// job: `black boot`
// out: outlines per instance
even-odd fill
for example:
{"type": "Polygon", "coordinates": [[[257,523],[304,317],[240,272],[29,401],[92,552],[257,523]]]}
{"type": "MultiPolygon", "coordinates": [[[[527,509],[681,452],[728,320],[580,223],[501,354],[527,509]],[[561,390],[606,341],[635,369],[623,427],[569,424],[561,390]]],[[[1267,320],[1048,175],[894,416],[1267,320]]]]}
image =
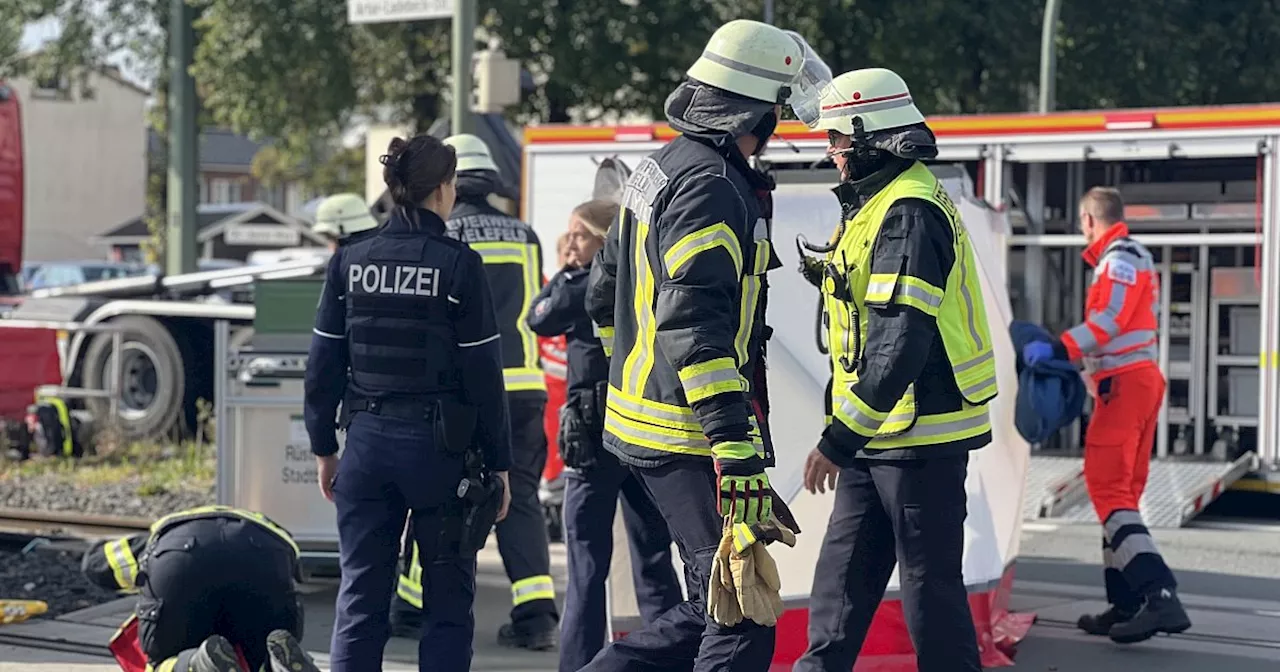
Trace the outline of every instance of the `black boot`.
{"type": "Polygon", "coordinates": [[[212,635],[202,642],[188,664],[189,672],[239,672],[240,670],[237,654],[233,645],[226,639],[220,635],[212,635]]]}
{"type": "Polygon", "coordinates": [[[1080,616],[1077,622],[1078,628],[1091,635],[1108,636],[1113,626],[1131,620],[1136,612],[1122,609],[1116,606],[1110,606],[1106,611],[1099,614],[1085,614],[1080,616]]]}
{"type": "Polygon", "coordinates": [[[501,626],[498,633],[498,643],[502,646],[512,648],[520,648],[537,651],[549,651],[556,648],[558,637],[557,623],[553,619],[535,618],[515,623],[508,623],[501,626]]]}
{"type": "Polygon", "coordinates": [[[268,653],[272,672],[321,672],[294,636],[286,630],[276,630],[269,634],[267,640],[268,653]]]}
{"type": "Polygon", "coordinates": [[[1161,589],[1158,593],[1148,596],[1146,602],[1133,618],[1125,622],[1119,623],[1112,627],[1109,636],[1115,643],[1134,643],[1144,641],[1161,632],[1172,634],[1180,633],[1190,628],[1191,623],[1185,610],[1172,589],[1161,589]]]}

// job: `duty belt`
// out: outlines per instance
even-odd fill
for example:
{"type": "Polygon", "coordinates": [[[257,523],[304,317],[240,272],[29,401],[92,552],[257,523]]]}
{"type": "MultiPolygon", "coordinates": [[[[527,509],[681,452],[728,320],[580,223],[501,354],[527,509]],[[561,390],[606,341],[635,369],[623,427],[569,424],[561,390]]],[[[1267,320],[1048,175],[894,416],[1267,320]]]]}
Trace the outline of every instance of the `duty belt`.
{"type": "Polygon", "coordinates": [[[359,412],[366,412],[376,415],[410,421],[419,421],[432,422],[436,419],[441,397],[392,397],[390,398],[355,398],[343,400],[345,415],[349,418],[359,412]]]}

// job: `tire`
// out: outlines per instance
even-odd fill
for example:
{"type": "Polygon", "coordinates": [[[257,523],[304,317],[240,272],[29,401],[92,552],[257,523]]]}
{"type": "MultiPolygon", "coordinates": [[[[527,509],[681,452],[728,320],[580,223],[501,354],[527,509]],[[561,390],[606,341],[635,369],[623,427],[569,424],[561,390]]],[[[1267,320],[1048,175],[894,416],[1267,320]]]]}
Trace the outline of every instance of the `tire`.
{"type": "MultiPolygon", "coordinates": [[[[122,343],[122,382],[117,420],[122,439],[126,441],[143,440],[169,436],[175,430],[182,410],[186,384],[185,369],[178,345],[166,327],[154,318],[139,316],[124,316],[108,322],[124,329],[122,343]]],[[[108,368],[111,359],[112,337],[108,332],[92,337],[82,363],[83,379],[88,389],[108,389],[108,368]]],[[[106,399],[88,399],[85,404],[95,418],[107,418],[110,406],[106,399]]],[[[98,427],[110,427],[110,420],[98,423],[98,427]]]]}

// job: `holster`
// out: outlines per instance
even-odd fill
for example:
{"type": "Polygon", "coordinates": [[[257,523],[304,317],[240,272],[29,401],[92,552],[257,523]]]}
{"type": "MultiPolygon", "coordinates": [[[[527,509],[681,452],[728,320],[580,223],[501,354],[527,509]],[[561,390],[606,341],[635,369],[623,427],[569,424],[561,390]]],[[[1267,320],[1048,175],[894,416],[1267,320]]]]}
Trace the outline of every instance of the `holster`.
{"type": "Polygon", "coordinates": [[[462,503],[463,512],[459,542],[459,554],[464,556],[474,554],[483,549],[494,526],[503,501],[504,487],[502,481],[491,473],[481,467],[479,454],[473,451],[468,454],[467,467],[467,476],[460,481],[456,495],[462,503]]]}
{"type": "Polygon", "coordinates": [[[566,466],[581,471],[588,470],[596,465],[598,453],[602,450],[603,422],[607,389],[607,381],[601,381],[590,391],[573,394],[562,409],[560,417],[560,429],[557,437],[562,457],[566,466]]]}

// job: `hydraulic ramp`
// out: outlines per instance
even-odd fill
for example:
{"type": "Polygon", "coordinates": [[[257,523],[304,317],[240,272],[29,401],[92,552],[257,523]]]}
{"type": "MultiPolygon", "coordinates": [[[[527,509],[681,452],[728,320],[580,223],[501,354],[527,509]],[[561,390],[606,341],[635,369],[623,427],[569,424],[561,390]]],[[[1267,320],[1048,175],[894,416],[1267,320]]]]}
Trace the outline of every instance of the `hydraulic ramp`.
{"type": "MultiPolygon", "coordinates": [[[[1152,461],[1148,483],[1140,505],[1143,516],[1148,526],[1158,528],[1175,528],[1183,526],[1215,500],[1233,483],[1255,468],[1257,459],[1253,452],[1247,452],[1231,463],[1211,462],[1196,462],[1166,459],[1152,461]]],[[[1083,474],[1083,458],[1033,455],[1029,469],[1027,495],[1023,504],[1023,518],[1029,520],[1046,518],[1083,522],[1095,520],[1096,515],[1089,500],[1083,474]]]]}

